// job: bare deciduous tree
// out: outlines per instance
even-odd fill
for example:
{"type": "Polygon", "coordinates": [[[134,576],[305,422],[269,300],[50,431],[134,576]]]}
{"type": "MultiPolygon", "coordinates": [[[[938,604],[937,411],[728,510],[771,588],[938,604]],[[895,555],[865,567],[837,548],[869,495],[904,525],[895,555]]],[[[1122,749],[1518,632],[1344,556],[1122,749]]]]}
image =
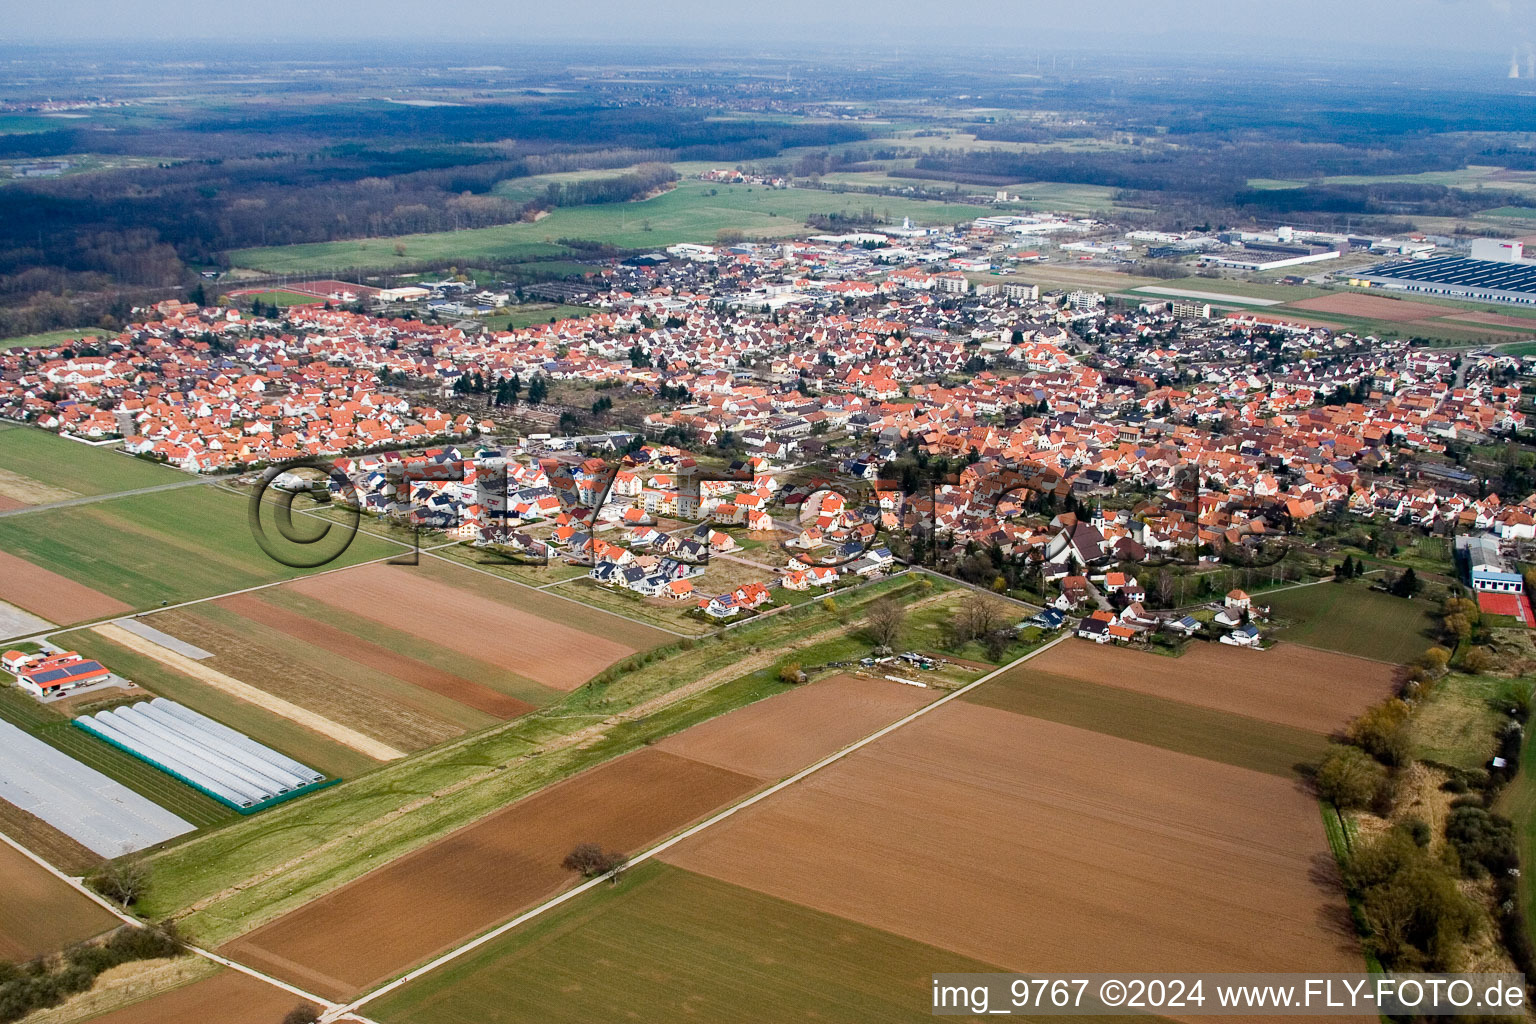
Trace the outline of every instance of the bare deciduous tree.
{"type": "Polygon", "coordinates": [[[125,907],[131,906],[145,891],[149,882],[149,869],[145,863],[136,859],[123,859],[106,864],[88,880],[91,887],[104,896],[125,907]]]}
{"type": "Polygon", "coordinates": [[[564,858],[563,865],[566,869],[576,871],[588,878],[593,878],[609,872],[615,872],[615,879],[628,860],[625,854],[615,851],[604,851],[599,844],[588,842],[579,844],[564,858]]]}
{"type": "Polygon", "coordinates": [[[899,639],[906,614],[905,608],[890,598],[882,598],[871,605],[865,620],[865,626],[868,637],[875,646],[880,647],[893,648],[899,639]]]}
{"type": "Polygon", "coordinates": [[[1001,628],[1008,620],[1008,609],[1001,600],[978,592],[971,592],[962,601],[956,613],[955,628],[957,638],[962,642],[983,638],[1001,628]]]}
{"type": "Polygon", "coordinates": [[[301,1003],[284,1016],[282,1024],[316,1024],[320,1019],[320,1013],[319,1009],[307,1003],[301,1003]]]}

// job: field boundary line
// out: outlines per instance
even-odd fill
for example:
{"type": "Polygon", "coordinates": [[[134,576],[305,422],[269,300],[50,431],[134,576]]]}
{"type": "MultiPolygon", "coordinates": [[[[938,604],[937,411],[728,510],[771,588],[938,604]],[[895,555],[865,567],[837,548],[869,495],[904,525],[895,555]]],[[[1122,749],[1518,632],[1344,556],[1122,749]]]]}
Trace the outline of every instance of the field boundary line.
{"type": "MultiPolygon", "coordinates": [[[[70,887],[107,911],[116,919],[125,924],[142,928],[145,922],[128,913],[84,884],[82,880],[66,874],[5,833],[0,832],[0,841],[18,852],[70,887]]],[[[182,943],[187,952],[269,984],[315,1004],[330,1007],[335,1004],[286,982],[224,957],[191,943],[182,943]]]]}
{"type": "MultiPolygon", "coordinates": [[[[1047,643],[953,691],[811,765],[641,852],[627,862],[625,869],[653,858],[681,842],[725,820],[871,744],[1004,673],[1053,648],[1074,635],[1068,631],[1047,643]]],[[[571,900],[610,879],[611,872],[590,879],[576,887],[558,895],[425,964],[323,1016],[322,1021],[333,1022],[393,991],[494,941],[519,926],[571,900]]]]}
{"type": "Polygon", "coordinates": [[[397,760],[405,757],[405,752],[317,713],[130,632],[113,621],[91,627],[92,632],[201,682],[220,692],[266,710],[382,762],[397,760]]]}
{"type": "Polygon", "coordinates": [[[0,511],[0,519],[16,516],[74,507],[195,486],[215,484],[217,478],[195,478],[140,488],[97,495],[85,495],[53,502],[0,511]]]}
{"type": "MultiPolygon", "coordinates": [[[[23,636],[19,635],[4,637],[0,639],[8,643],[45,641],[57,634],[91,628],[123,618],[139,618],[161,612],[176,610],[247,594],[333,573],[343,572],[369,565],[388,562],[401,556],[398,552],[372,559],[294,577],[276,580],[214,595],[161,606],[155,606],[70,624],[54,625],[50,629],[23,636]]],[[[396,543],[402,543],[389,538],[381,538],[396,543]]]]}
{"type": "MultiPolygon", "coordinates": [[[[666,633],[682,639],[699,639],[702,634],[689,634],[681,633],[666,627],[642,621],[620,613],[559,594],[551,593],[549,595],[585,608],[613,616],[643,627],[666,633]]],[[[544,587],[530,585],[477,567],[460,561],[436,554],[435,549],[421,549],[421,553],[446,563],[538,593],[544,593],[544,587]]],[[[571,582],[583,578],[578,576],[561,582],[571,582]]],[[[450,543],[440,547],[452,546],[450,543]]]]}

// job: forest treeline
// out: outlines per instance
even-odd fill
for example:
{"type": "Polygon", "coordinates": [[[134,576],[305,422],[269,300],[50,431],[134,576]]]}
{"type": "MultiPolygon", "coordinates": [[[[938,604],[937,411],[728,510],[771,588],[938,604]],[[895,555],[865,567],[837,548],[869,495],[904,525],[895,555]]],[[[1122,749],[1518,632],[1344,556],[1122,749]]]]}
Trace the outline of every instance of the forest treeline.
{"type": "Polygon", "coordinates": [[[0,159],[81,153],[157,157],[155,166],[12,183],[0,189],[0,337],[95,322],[125,307],[125,296],[148,299],[189,283],[188,264],[219,266],[230,249],[483,227],[513,222],[554,206],[625,201],[646,196],[677,177],[663,160],[716,160],[727,163],[773,156],[786,147],[830,145],[862,138],[866,130],[854,125],[710,118],[701,110],[596,106],[562,101],[430,108],[341,104],[241,117],[200,115],[163,128],[102,131],[78,128],[0,137],[0,159]],[[499,183],[549,173],[632,167],[632,172],[559,185],[521,202],[495,193],[499,183]]]}

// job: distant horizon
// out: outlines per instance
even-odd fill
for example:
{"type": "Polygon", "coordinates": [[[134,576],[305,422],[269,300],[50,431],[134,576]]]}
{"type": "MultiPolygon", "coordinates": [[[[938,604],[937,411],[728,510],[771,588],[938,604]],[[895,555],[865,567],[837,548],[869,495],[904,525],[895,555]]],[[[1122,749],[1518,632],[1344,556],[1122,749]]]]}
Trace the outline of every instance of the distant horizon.
{"type": "Polygon", "coordinates": [[[614,0],[569,0],[558,8],[485,0],[465,0],[452,8],[453,19],[435,19],[405,0],[250,0],[237,15],[210,18],[205,6],[185,0],[129,0],[105,7],[94,0],[56,0],[49,5],[13,10],[0,47],[97,47],[113,43],[159,46],[226,44],[237,49],[269,45],[395,44],[408,47],[447,46],[475,50],[512,44],[613,48],[713,48],[734,53],[771,49],[803,52],[954,49],[996,54],[1131,52],[1230,59],[1340,59],[1399,57],[1407,70],[1432,55],[1491,61],[1496,68],[1517,56],[1523,69],[1536,46],[1536,2],[1527,0],[1362,0],[1343,5],[1327,0],[1293,0],[1273,5],[1230,0],[1027,2],[973,0],[948,21],[915,0],[850,0],[834,5],[810,0],[782,0],[769,11],[684,0],[644,8],[614,0]]]}

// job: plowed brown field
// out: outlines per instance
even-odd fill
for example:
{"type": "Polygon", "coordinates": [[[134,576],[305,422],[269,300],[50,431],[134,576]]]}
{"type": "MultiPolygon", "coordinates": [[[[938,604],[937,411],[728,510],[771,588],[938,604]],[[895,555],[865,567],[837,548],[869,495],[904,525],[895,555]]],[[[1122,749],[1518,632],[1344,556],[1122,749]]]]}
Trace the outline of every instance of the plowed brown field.
{"type": "Polygon", "coordinates": [[[219,604],[243,616],[370,668],[408,682],[476,709],[503,718],[515,718],[534,710],[533,705],[400,654],[336,628],[273,605],[247,594],[224,599],[219,604]]]}
{"type": "Polygon", "coordinates": [[[1252,651],[1215,643],[1191,645],[1181,657],[1171,658],[1073,639],[1039,656],[1014,672],[1037,671],[1130,690],[1322,733],[1338,729],[1370,705],[1393,694],[1396,668],[1379,662],[1287,644],[1265,651],[1252,651]]]}
{"type": "Polygon", "coordinates": [[[62,625],[115,615],[132,610],[129,605],[4,551],[0,551],[0,599],[53,622],[62,625]]]}
{"type": "Polygon", "coordinates": [[[635,652],[636,648],[509,605],[443,581],[425,566],[408,568],[376,564],[314,577],[291,584],[298,592],[460,652],[512,668],[522,676],[563,691],[572,690],[615,661],[635,652]]]}
{"type": "Polygon", "coordinates": [[[745,707],[673,735],[656,744],[658,748],[733,771],[774,780],[790,775],[899,719],[936,698],[937,692],[890,682],[844,675],[826,679],[745,707]]]}
{"type": "Polygon", "coordinates": [[[64,947],[115,928],[119,922],[111,914],[8,845],[0,843],[0,961],[24,961],[39,955],[58,951],[64,947]]]}
{"type": "Polygon", "coordinates": [[[219,974],[93,1019],[91,1024],[274,1024],[303,1001],[289,992],[233,970],[223,970],[219,974]]]}
{"type": "Polygon", "coordinates": [[[1295,782],[1006,712],[956,701],[662,854],[669,863],[1018,971],[1360,971],[1363,965],[1325,841],[1316,801],[1295,782]]]}
{"type": "Polygon", "coordinates": [[[677,830],[759,785],[755,779],[654,749],[645,749],[618,759],[545,790],[388,865],[225,946],[224,953],[326,997],[347,997],[460,943],[567,886],[577,877],[560,863],[576,844],[593,841],[608,849],[632,852],[677,830]]]}

